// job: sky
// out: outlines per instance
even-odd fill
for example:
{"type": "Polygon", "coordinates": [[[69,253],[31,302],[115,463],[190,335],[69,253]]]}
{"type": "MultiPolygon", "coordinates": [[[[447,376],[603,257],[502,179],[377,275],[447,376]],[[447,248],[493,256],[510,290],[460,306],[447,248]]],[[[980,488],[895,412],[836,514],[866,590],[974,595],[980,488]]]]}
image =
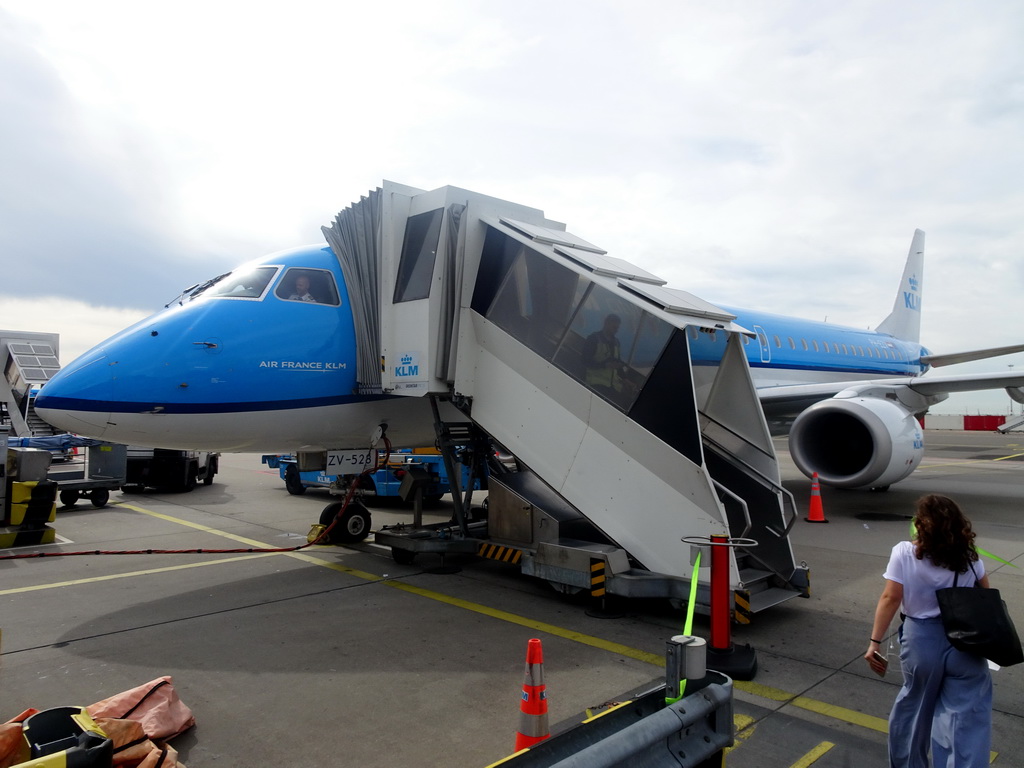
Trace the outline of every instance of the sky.
{"type": "MultiPolygon", "coordinates": [[[[542,209],[572,232],[708,301],[863,327],[876,326],[890,311],[915,227],[927,231],[922,342],[937,353],[1024,342],[1019,313],[1024,290],[1024,8],[1020,0],[792,2],[605,2],[601,0],[371,3],[181,1],[169,4],[114,1],[0,0],[0,328],[60,333],[63,363],[165,304],[184,288],[258,256],[299,244],[324,242],[319,228],[384,179],[426,189],[453,185],[542,209]]],[[[935,412],[1009,413],[1011,401],[1001,392],[953,396],[935,412]]],[[[1024,369],[1024,354],[943,369],[944,373],[1024,369]]]]}

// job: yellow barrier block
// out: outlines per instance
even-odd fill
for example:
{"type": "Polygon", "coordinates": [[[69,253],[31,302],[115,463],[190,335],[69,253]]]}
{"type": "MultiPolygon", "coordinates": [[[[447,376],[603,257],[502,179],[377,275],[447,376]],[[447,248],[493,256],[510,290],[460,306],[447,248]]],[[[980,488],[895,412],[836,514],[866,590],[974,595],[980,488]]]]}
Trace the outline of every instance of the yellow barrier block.
{"type": "Polygon", "coordinates": [[[11,483],[10,500],[12,504],[20,504],[30,502],[38,484],[38,481],[16,481],[11,483]]]}
{"type": "MultiPolygon", "coordinates": [[[[9,516],[6,520],[7,524],[15,526],[24,524],[29,514],[30,508],[34,506],[38,509],[40,502],[33,502],[32,504],[26,503],[11,503],[9,516]]],[[[56,518],[56,503],[51,503],[45,517],[38,514],[32,515],[35,519],[35,524],[46,522],[55,522],[56,518]]]]}

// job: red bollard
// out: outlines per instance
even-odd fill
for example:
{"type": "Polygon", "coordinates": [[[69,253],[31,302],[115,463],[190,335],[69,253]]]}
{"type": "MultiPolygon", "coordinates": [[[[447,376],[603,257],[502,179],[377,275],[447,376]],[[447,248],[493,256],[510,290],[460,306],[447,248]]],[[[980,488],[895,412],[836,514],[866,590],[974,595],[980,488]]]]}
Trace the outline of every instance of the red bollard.
{"type": "Polygon", "coordinates": [[[731,633],[731,620],[729,579],[730,561],[727,535],[710,535],[711,551],[710,615],[711,620],[710,635],[710,648],[725,652],[732,646],[731,633]]]}
{"type": "Polygon", "coordinates": [[[739,680],[752,680],[757,671],[756,651],[748,645],[740,647],[734,645],[731,636],[731,622],[732,618],[730,580],[730,547],[735,545],[728,536],[712,534],[710,538],[711,551],[710,604],[711,633],[707,649],[707,667],[739,680]]]}

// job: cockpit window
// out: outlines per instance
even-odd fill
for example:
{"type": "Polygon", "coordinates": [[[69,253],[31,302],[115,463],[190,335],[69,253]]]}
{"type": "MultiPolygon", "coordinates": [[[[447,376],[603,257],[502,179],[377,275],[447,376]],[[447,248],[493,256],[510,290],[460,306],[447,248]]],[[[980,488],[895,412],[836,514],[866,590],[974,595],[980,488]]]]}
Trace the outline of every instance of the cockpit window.
{"type": "Polygon", "coordinates": [[[199,296],[234,298],[260,298],[277,271],[277,267],[255,267],[226,274],[200,285],[189,293],[189,298],[193,299],[199,296]]]}
{"type": "Polygon", "coordinates": [[[336,306],[340,303],[334,277],[329,271],[303,268],[289,268],[278,284],[274,292],[277,297],[286,300],[329,305],[336,306]]]}

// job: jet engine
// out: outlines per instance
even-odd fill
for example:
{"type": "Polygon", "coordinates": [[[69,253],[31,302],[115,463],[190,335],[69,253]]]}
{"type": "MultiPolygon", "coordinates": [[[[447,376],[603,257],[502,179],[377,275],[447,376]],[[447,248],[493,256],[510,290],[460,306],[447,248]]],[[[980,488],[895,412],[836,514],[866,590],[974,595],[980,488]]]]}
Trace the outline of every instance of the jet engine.
{"type": "Polygon", "coordinates": [[[815,471],[822,483],[835,487],[883,489],[911,474],[922,459],[924,447],[922,428],[913,414],[895,400],[872,397],[850,397],[822,400],[803,411],[792,425],[789,436],[790,453],[797,467],[810,478],[815,471]]]}

